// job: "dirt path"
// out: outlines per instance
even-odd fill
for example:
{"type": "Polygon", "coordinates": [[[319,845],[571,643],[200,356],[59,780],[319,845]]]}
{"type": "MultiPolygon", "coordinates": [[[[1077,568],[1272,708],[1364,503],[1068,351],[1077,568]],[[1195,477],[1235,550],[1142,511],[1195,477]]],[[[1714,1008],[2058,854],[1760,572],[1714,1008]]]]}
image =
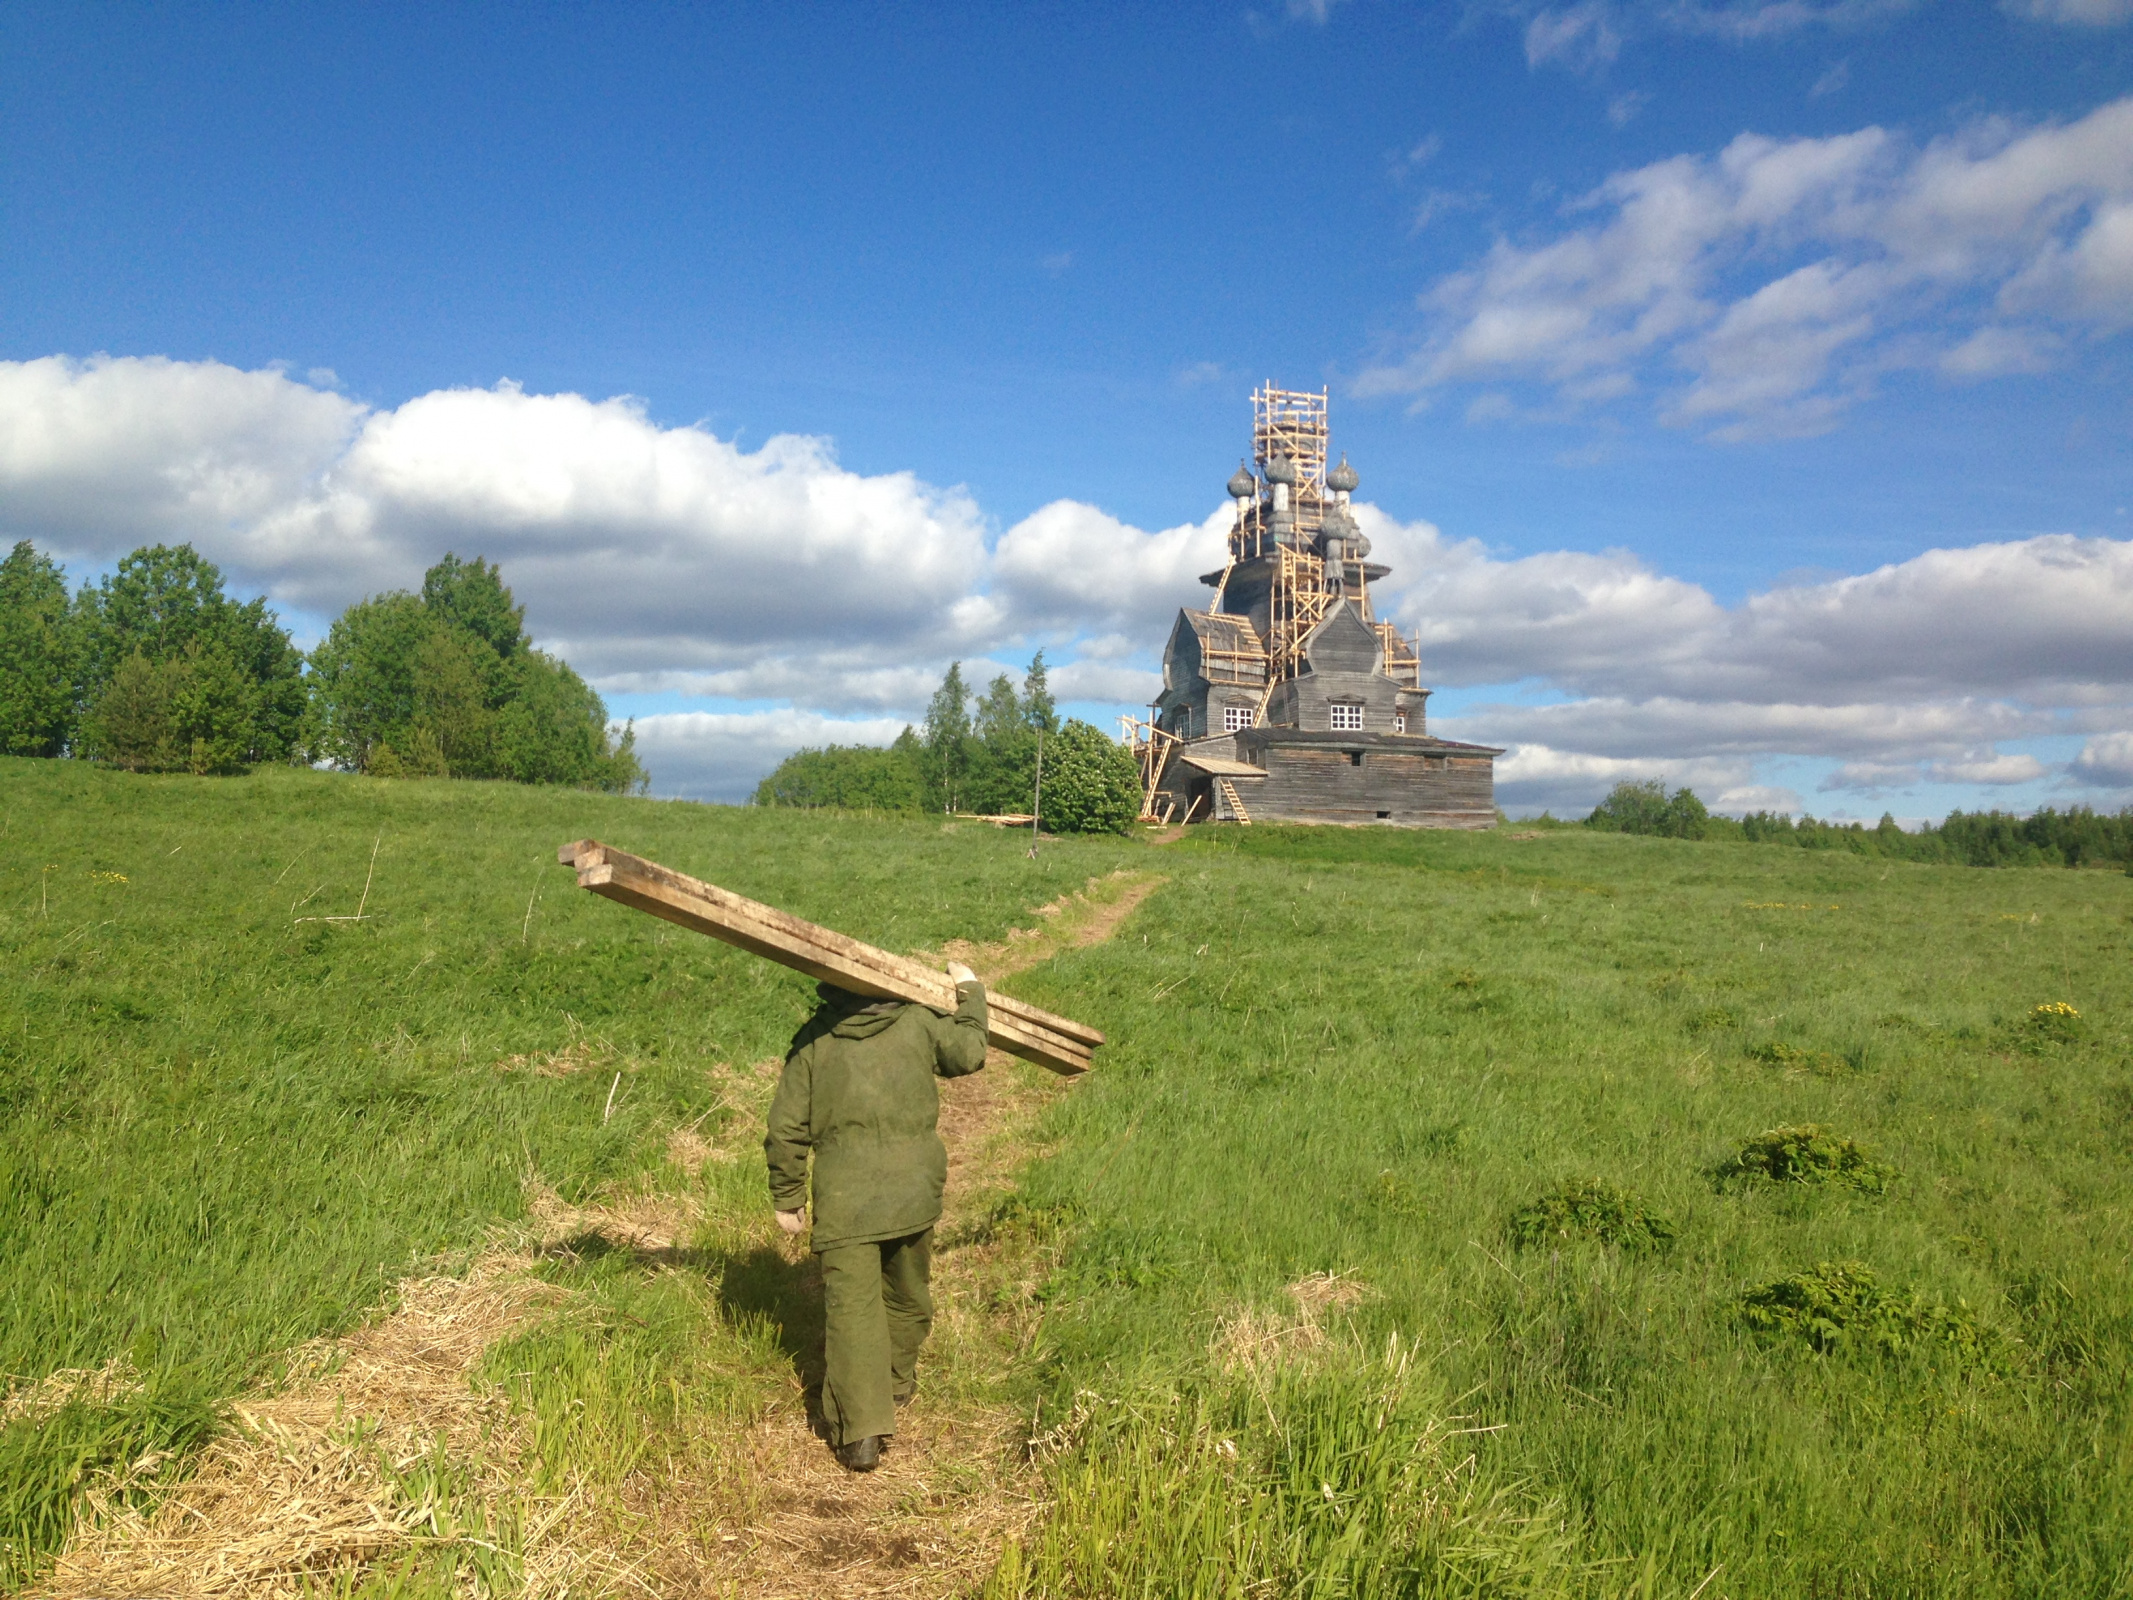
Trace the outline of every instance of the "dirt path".
{"type": "MultiPolygon", "coordinates": [[[[1036,1514],[1022,1462],[1022,1419],[1006,1404],[1007,1378],[1036,1331],[1035,1285],[1049,1265],[1042,1241],[991,1221],[1028,1149],[1029,1126],[1070,1084],[996,1053],[983,1073],[943,1084],[941,1130],[950,1152],[949,1194],[936,1248],[936,1327],[920,1387],[881,1470],[862,1477],[841,1470],[806,1421],[803,1372],[741,1439],[719,1441],[717,1471],[669,1477],[645,1468],[604,1505],[582,1491],[543,1499],[526,1494],[527,1430],[500,1395],[470,1381],[485,1349],[543,1317],[567,1313],[570,1295],[532,1275],[543,1252],[593,1235],[679,1269],[705,1216],[692,1195],[652,1192],[576,1209],[541,1190],[527,1196],[538,1231],[496,1244],[462,1274],[403,1283],[395,1309],[354,1334],[297,1351],[289,1381],[236,1407],[237,1427],[216,1442],[189,1478],[145,1513],[123,1508],[115,1483],[88,1497],[77,1538],[35,1595],[64,1600],[98,1597],[297,1597],[330,1572],[348,1573],[450,1533],[473,1551],[486,1543],[475,1507],[516,1526],[527,1596],[641,1593],[669,1596],[935,1596],[965,1591],[989,1569],[1003,1540],[1036,1514]],[[453,1494],[417,1488],[426,1461],[474,1463],[453,1494]]],[[[966,961],[990,983],[1109,937],[1163,880],[1148,873],[1116,873],[1040,909],[1034,924],[991,946],[951,945],[936,955],[966,961]]],[[[721,1090],[738,1110],[723,1148],[677,1129],[668,1151],[681,1171],[751,1157],[778,1063],[720,1073],[721,1090]]],[[[766,1216],[746,1224],[805,1274],[812,1268],[805,1248],[776,1234],[766,1216]]]]}

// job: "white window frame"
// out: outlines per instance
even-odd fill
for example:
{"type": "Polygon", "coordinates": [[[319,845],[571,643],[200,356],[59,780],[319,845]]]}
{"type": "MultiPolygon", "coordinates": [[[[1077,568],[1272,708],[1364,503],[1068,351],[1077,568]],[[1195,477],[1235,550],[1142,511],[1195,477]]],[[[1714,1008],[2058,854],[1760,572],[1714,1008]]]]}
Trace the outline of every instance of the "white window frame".
{"type": "Polygon", "coordinates": [[[1246,729],[1254,724],[1254,710],[1251,706],[1230,704],[1223,707],[1223,728],[1226,733],[1232,733],[1246,729]]]}
{"type": "Polygon", "coordinates": [[[1395,712],[1393,733],[1404,735],[1407,731],[1407,714],[1404,710],[1395,712]]]}
{"type": "Polygon", "coordinates": [[[1330,705],[1330,726],[1333,731],[1364,731],[1364,707],[1359,704],[1333,701],[1330,705]]]}

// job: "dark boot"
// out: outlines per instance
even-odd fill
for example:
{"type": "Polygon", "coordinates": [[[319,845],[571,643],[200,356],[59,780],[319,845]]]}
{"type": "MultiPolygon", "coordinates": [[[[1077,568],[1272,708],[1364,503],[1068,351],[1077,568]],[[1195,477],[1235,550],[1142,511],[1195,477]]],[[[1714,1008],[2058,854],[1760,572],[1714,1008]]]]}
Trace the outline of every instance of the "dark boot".
{"type": "Polygon", "coordinates": [[[867,1436],[836,1447],[834,1454],[841,1465],[854,1472],[871,1472],[879,1465],[883,1442],[881,1436],[867,1436]]]}

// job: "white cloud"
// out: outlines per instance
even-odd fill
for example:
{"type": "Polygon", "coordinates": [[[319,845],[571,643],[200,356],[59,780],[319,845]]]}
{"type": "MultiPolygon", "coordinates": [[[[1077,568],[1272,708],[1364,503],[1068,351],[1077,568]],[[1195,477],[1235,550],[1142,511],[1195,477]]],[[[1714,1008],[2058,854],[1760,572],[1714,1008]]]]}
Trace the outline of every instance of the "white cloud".
{"type": "MultiPolygon", "coordinates": [[[[1630,39],[1654,35],[1707,37],[1742,46],[1822,29],[1839,35],[1874,26],[1913,8],[1918,0],[1717,0],[1585,0],[1563,7],[1536,6],[1529,0],[1500,0],[1494,10],[1527,23],[1523,34],[1528,67],[1561,66],[1577,71],[1594,71],[1614,61],[1630,39]]],[[[2121,0],[2021,0],[2042,8],[2090,9],[2117,6],[2121,0]]]]}
{"type": "Polygon", "coordinates": [[[2079,782],[2097,787],[2133,789],[2133,731],[2117,731],[2090,738],[2072,764],[2071,774],[2079,782]]]}
{"type": "Polygon", "coordinates": [[[1765,591],[1728,610],[1697,585],[1660,574],[1630,552],[1558,552],[1500,561],[1474,542],[1450,541],[1430,523],[1398,524],[1367,505],[1357,511],[1379,554],[1396,568],[1379,602],[1402,629],[1416,634],[1435,681],[1451,686],[1541,678],[1584,696],[1681,699],[1711,706],[1739,700],[1763,706],[1861,704],[1925,697],[1950,705],[1965,694],[2092,705],[2133,697],[2133,542],[2060,535],[1931,551],[1862,575],[1765,591]]]}
{"type": "Polygon", "coordinates": [[[638,750],[652,776],[654,793],[738,803],[747,799],[762,776],[796,748],[831,744],[884,746],[892,742],[906,724],[900,719],[842,720],[788,709],[749,713],[661,713],[636,720],[638,750]]]}
{"type": "Polygon", "coordinates": [[[2133,0],[2003,0],[2002,9],[2013,15],[2036,21],[2065,26],[2104,28],[2122,24],[2133,18],[2133,0]]]}
{"type": "Polygon", "coordinates": [[[1947,783],[1971,783],[1998,786],[2008,786],[2033,782],[2046,775],[2047,769],[2033,756],[2026,754],[2005,754],[1983,752],[1964,759],[1933,763],[1928,770],[1933,781],[1947,783]]]}
{"type": "MultiPolygon", "coordinates": [[[[1819,431],[1870,392],[1882,371],[1926,358],[1963,377],[2037,369],[2068,336],[2100,337],[2133,324],[2133,98],[2125,98],[2069,123],[2024,129],[1986,118],[1920,148],[1878,126],[1832,137],[1779,140],[1743,133],[1715,155],[1680,155],[1616,175],[1563,208],[1556,234],[1528,244],[1501,238],[1479,263],[1441,279],[1420,298],[1424,329],[1412,349],[1361,374],[1361,393],[1422,392],[1448,384],[1534,380],[1572,404],[1646,387],[1658,396],[1662,419],[1729,438],[1819,431]]],[[[1539,16],[1565,27],[1584,10],[1539,16]]]]}
{"type": "Polygon", "coordinates": [[[1495,765],[1498,804],[1526,811],[1541,807],[1586,809],[1618,782],[1657,780],[1671,787],[1687,786],[1706,796],[1748,785],[1754,777],[1750,763],[1705,758],[1677,759],[1608,756],[1523,743],[1511,746],[1495,765]]]}
{"type": "MultiPolygon", "coordinates": [[[[921,708],[950,658],[975,681],[1020,670],[1043,643],[1060,698],[1139,708],[1157,688],[1154,660],[1178,605],[1205,605],[1231,511],[1149,533],[1078,501],[1057,501],[997,534],[968,495],[902,474],[850,473],[823,440],[779,436],[751,453],[696,427],[659,427],[635,401],[528,395],[513,388],[441,391],[377,410],[273,371],[245,373],[213,363],[57,359],[0,365],[0,538],[28,537],[66,558],[106,562],[147,539],[191,540],[244,586],[328,616],[370,591],[412,585],[447,548],[500,561],[541,643],[561,651],[607,692],[672,692],[779,709],[663,714],[640,723],[642,743],[663,791],[738,793],[797,743],[888,738],[921,708]]],[[[1439,731],[1514,748],[1503,769],[1507,797],[1591,801],[1617,776],[1659,776],[1719,795],[1758,789],[1757,763],[1783,755],[1842,762],[1839,787],[1928,782],[2015,786],[2044,780],[2047,768],[2009,742],[2077,731],[2097,736],[2064,777],[2095,789],[2124,772],[2133,693],[2133,542],[2060,535],[1931,551],[1872,572],[1774,588],[1732,606],[1624,551],[1546,553],[1512,559],[1361,503],[1356,515],[1395,575],[1376,590],[1380,613],[1419,638],[1427,682],[1447,687],[1541,682],[1570,703],[1481,705],[1431,720],[1439,731]]],[[[1756,179],[1763,195],[1803,183],[1799,163],[1756,179]]]]}

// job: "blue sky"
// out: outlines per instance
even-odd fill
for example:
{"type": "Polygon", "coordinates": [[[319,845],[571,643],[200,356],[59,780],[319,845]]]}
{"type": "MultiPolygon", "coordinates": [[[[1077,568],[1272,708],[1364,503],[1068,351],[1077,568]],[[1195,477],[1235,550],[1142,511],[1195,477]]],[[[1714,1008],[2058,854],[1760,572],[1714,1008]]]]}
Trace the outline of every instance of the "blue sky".
{"type": "Polygon", "coordinates": [[[2133,798],[2133,2],[1782,1],[1439,5],[313,8],[7,7],[0,30],[0,533],[35,539],[84,577],[145,537],[188,537],[310,634],[360,593],[411,583],[446,547],[500,558],[536,629],[642,723],[660,789],[732,797],[793,744],[893,733],[951,657],[1018,666],[1041,643],[1084,713],[1105,720],[1145,697],[1168,614],[1196,600],[1257,380],[1332,389],[1335,441],[1360,467],[1374,536],[1398,568],[1380,603],[1420,636],[1441,730],[1510,746],[1501,788],[1513,809],[1588,804],[1617,777],[1655,774],[1713,797],[1862,816],[2133,798]]]}

